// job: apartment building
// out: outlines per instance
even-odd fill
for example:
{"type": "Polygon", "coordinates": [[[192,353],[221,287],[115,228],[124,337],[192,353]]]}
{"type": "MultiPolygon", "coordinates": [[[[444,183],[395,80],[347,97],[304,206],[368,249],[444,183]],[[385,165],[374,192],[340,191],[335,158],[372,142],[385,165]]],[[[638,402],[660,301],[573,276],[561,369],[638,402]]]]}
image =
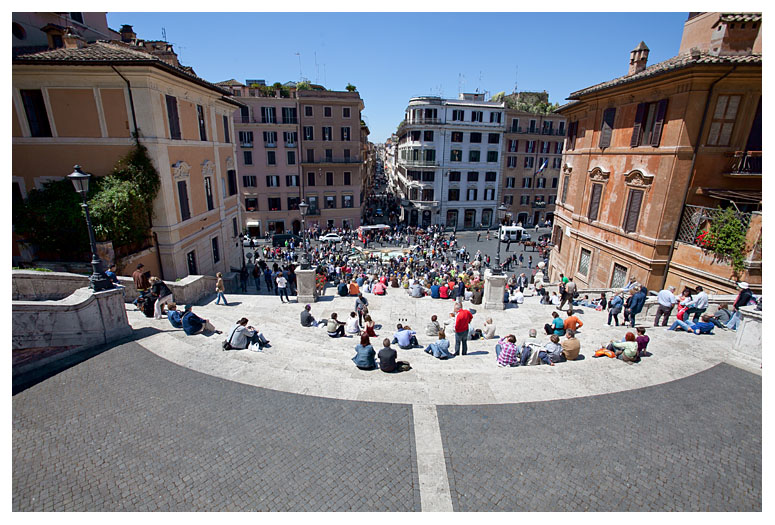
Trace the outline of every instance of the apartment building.
{"type": "MultiPolygon", "coordinates": [[[[87,42],[80,34],[77,26],[66,27],[61,39],[50,38],[51,45],[60,47],[14,57],[12,64],[12,176],[14,195],[22,198],[46,181],[65,178],[77,163],[94,176],[104,176],[135,146],[135,137],[146,149],[161,178],[161,188],[155,201],[150,247],[126,258],[134,264],[142,261],[151,272],[171,281],[192,274],[211,274],[240,267],[239,226],[237,199],[237,173],[231,116],[238,103],[228,98],[229,93],[198,77],[190,67],[180,65],[170,43],[137,39],[130,25],[121,28],[121,40],[87,42]]],[[[23,259],[33,256],[14,243],[14,259],[23,259]]],[[[58,27],[45,27],[46,31],[60,35],[58,27]]],[[[126,267],[122,272],[130,275],[133,268],[126,267]]]]}
{"type": "Polygon", "coordinates": [[[531,113],[512,109],[506,109],[506,127],[504,137],[503,164],[500,190],[501,200],[509,209],[506,221],[520,223],[524,226],[531,226],[553,220],[555,204],[559,185],[565,129],[565,118],[558,114],[531,113]]]}
{"type": "Polygon", "coordinates": [[[552,281],[561,273],[572,275],[584,287],[621,287],[632,276],[652,290],[671,284],[679,288],[701,284],[708,292],[735,293],[735,281],[747,281],[756,291],[761,288],[762,94],[761,13],[692,13],[686,21],[679,55],[648,67],[649,49],[643,41],[630,54],[627,75],[574,92],[560,113],[569,120],[553,237],[555,245],[550,262],[552,281]],[[714,222],[718,206],[734,209],[746,230],[744,270],[736,272],[726,260],[703,248],[698,236],[714,222]]]}
{"type": "Polygon", "coordinates": [[[489,102],[484,100],[484,94],[460,94],[458,99],[444,99],[437,97],[417,97],[410,100],[404,119],[397,132],[398,140],[397,162],[392,183],[402,200],[402,219],[407,225],[424,227],[439,224],[456,229],[469,229],[491,226],[497,222],[496,212],[502,167],[501,154],[505,124],[505,107],[503,102],[489,102]]]}
{"type": "Polygon", "coordinates": [[[357,92],[336,92],[319,89],[297,90],[293,84],[268,96],[266,90],[257,89],[258,81],[248,81],[244,84],[231,80],[218,84],[230,91],[244,106],[233,113],[238,148],[237,163],[241,174],[239,190],[245,228],[251,235],[258,236],[268,233],[300,232],[301,218],[298,205],[303,198],[309,205],[306,224],[326,228],[354,228],[359,226],[364,176],[368,171],[368,128],[362,125],[361,114],[364,104],[357,92]]]}

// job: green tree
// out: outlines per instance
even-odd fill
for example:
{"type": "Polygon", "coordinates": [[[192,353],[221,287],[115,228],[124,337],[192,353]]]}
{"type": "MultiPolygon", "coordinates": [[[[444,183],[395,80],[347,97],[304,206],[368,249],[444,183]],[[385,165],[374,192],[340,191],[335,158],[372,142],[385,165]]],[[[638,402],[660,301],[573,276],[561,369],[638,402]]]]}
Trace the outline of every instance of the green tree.
{"type": "Polygon", "coordinates": [[[296,87],[297,91],[307,90],[311,90],[311,85],[309,81],[302,81],[298,83],[297,83],[296,87]]]}
{"type": "Polygon", "coordinates": [[[719,207],[719,211],[713,219],[708,230],[706,246],[720,258],[728,259],[735,273],[741,273],[744,269],[746,242],[746,232],[747,228],[734,208],[723,209],[719,207]]]}
{"type": "Polygon", "coordinates": [[[354,92],[357,90],[356,86],[351,84],[352,83],[348,83],[346,87],[346,90],[349,92],[354,92]]]}
{"type": "Polygon", "coordinates": [[[99,241],[112,240],[115,246],[125,245],[140,241],[148,235],[149,223],[144,201],[136,183],[132,179],[124,180],[112,174],[103,178],[100,182],[100,191],[90,200],[90,207],[96,236],[99,241]]]}

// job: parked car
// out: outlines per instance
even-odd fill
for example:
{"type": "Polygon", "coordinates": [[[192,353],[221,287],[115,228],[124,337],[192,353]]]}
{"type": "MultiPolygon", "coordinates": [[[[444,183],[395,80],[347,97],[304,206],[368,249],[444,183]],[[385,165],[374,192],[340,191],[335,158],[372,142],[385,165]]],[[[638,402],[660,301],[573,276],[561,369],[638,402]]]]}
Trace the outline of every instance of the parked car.
{"type": "Polygon", "coordinates": [[[276,234],[272,236],[272,246],[275,247],[284,246],[286,241],[293,241],[298,247],[303,241],[302,237],[297,235],[287,234],[276,234]]]}
{"type": "Polygon", "coordinates": [[[342,238],[338,234],[332,233],[331,233],[323,235],[318,238],[322,242],[332,242],[336,243],[338,242],[342,242],[342,238]]]}
{"type": "Polygon", "coordinates": [[[531,234],[526,231],[525,230],[522,234],[521,239],[523,241],[532,239],[531,238],[531,234]]]}

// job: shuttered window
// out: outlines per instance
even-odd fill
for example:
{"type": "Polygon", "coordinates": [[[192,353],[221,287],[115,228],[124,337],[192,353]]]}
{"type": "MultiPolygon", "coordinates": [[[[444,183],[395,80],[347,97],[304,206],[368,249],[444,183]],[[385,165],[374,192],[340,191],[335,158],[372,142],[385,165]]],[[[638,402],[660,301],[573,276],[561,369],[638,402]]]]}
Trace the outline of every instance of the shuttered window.
{"type": "Polygon", "coordinates": [[[225,143],[230,143],[230,136],[229,121],[227,116],[223,116],[224,140],[225,143]]]}
{"type": "Polygon", "coordinates": [[[52,135],[44,100],[41,90],[20,90],[20,94],[22,99],[30,130],[31,137],[51,137],[52,135]]]}
{"type": "Polygon", "coordinates": [[[624,221],[623,226],[624,232],[636,232],[637,226],[641,207],[644,191],[632,189],[629,192],[624,221]]]}
{"type": "Polygon", "coordinates": [[[606,148],[610,146],[616,110],[615,108],[608,108],[603,113],[600,138],[599,143],[599,148],[606,148]]]}
{"type": "Polygon", "coordinates": [[[561,199],[563,203],[566,203],[569,181],[569,177],[568,175],[564,176],[564,177],[562,193],[562,199],[561,199]]]}
{"type": "Polygon", "coordinates": [[[179,198],[181,215],[181,221],[184,221],[190,218],[190,214],[189,201],[187,191],[187,186],[186,181],[178,181],[177,185],[178,187],[179,198]]]}
{"type": "Polygon", "coordinates": [[[207,140],[206,126],[203,106],[197,104],[197,117],[199,128],[200,140],[205,141],[207,140]]]}
{"type": "Polygon", "coordinates": [[[588,276],[591,259],[591,251],[583,248],[581,250],[578,269],[578,273],[585,276],[588,276]]]}
{"type": "Polygon", "coordinates": [[[594,221],[598,219],[598,215],[603,186],[602,184],[593,184],[590,199],[590,203],[588,213],[588,217],[590,221],[594,221]]]}
{"type": "Polygon", "coordinates": [[[713,145],[724,146],[729,145],[731,136],[736,118],[736,114],[742,97],[738,95],[719,95],[717,99],[716,105],[712,119],[707,141],[707,145],[713,145]]]}
{"type": "Polygon", "coordinates": [[[642,145],[650,145],[657,148],[660,144],[662,131],[666,114],[668,99],[664,99],[657,102],[639,104],[637,108],[630,145],[632,147],[636,147],[642,145]]]}
{"type": "Polygon", "coordinates": [[[227,170],[228,194],[229,196],[236,195],[237,191],[236,170],[227,170]]]}
{"type": "Polygon", "coordinates": [[[558,252],[562,250],[563,231],[561,226],[555,225],[554,227],[552,243],[557,247],[558,252]]]}
{"type": "Polygon", "coordinates": [[[578,129],[578,121],[570,123],[568,130],[568,150],[572,150],[575,149],[575,146],[578,129]]]}
{"type": "Polygon", "coordinates": [[[166,102],[170,132],[170,138],[178,140],[181,139],[180,125],[179,120],[176,97],[168,95],[166,95],[166,102]]]}

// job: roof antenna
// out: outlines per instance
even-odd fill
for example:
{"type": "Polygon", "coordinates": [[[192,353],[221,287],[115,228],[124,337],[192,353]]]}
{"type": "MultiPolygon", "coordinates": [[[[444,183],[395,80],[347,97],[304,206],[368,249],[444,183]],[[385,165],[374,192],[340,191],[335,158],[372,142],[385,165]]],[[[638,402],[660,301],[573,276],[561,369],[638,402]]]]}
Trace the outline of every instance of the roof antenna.
{"type": "Polygon", "coordinates": [[[300,82],[303,80],[302,66],[301,63],[301,57],[299,52],[296,52],[295,55],[299,57],[300,76],[299,78],[300,82]]]}
{"type": "Polygon", "coordinates": [[[316,50],[314,53],[315,64],[316,72],[315,83],[318,84],[319,84],[319,68],[316,57],[316,50]]]}
{"type": "Polygon", "coordinates": [[[163,41],[167,41],[166,29],[163,27],[161,28],[162,34],[162,39],[163,41]]]}
{"type": "Polygon", "coordinates": [[[514,93],[517,93],[518,91],[518,65],[516,65],[515,81],[514,88],[514,93]]]}

